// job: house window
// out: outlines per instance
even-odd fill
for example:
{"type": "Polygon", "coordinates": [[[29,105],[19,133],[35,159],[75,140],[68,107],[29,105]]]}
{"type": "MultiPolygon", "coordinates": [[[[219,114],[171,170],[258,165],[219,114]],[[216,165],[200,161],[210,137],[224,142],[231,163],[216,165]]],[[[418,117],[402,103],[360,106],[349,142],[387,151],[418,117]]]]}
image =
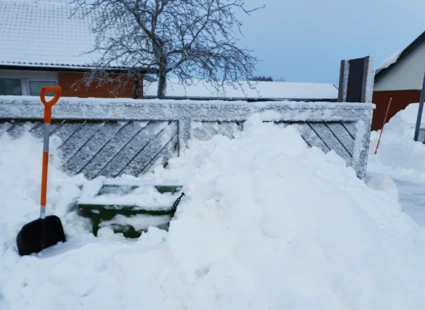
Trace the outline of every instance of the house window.
{"type": "MultiPolygon", "coordinates": [[[[28,81],[29,89],[29,95],[32,96],[38,96],[40,93],[41,88],[44,86],[53,86],[57,85],[57,82],[52,80],[30,80],[28,81]]],[[[46,95],[50,96],[54,96],[56,94],[52,93],[46,93],[46,95]]]]}
{"type": "Polygon", "coordinates": [[[22,95],[22,90],[21,81],[20,79],[10,78],[0,78],[0,95],[22,95]]]}

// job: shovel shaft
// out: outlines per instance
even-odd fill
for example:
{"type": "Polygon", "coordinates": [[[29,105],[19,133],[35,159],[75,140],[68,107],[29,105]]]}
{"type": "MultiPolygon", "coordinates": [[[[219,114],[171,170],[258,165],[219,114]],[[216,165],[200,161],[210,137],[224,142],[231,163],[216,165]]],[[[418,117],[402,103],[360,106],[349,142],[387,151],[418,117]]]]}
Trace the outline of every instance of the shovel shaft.
{"type": "Polygon", "coordinates": [[[43,152],[42,165],[42,175],[41,194],[41,206],[45,207],[46,205],[46,199],[47,185],[48,165],[48,152],[43,152]]]}
{"type": "Polygon", "coordinates": [[[46,215],[46,211],[45,210],[47,202],[47,189],[48,171],[49,149],[49,144],[50,126],[52,114],[52,109],[53,105],[57,103],[61,94],[62,88],[59,86],[46,86],[42,88],[40,94],[40,99],[44,106],[44,141],[43,145],[42,168],[41,190],[40,207],[40,218],[44,219],[46,215]],[[49,101],[46,100],[45,96],[47,92],[54,92],[55,94],[54,98],[49,101]]]}
{"type": "Polygon", "coordinates": [[[40,99],[44,106],[44,139],[42,159],[41,187],[40,212],[40,218],[23,226],[17,236],[16,241],[18,249],[20,255],[28,255],[41,252],[42,250],[58,243],[66,241],[65,235],[61,221],[57,216],[46,216],[47,187],[48,173],[49,147],[50,125],[52,114],[52,106],[58,101],[61,94],[61,86],[51,86],[49,87],[42,87],[40,94],[40,99]],[[54,99],[47,101],[45,97],[46,93],[51,93],[55,93],[54,99]]]}
{"type": "Polygon", "coordinates": [[[43,145],[42,166],[42,171],[41,188],[40,211],[40,218],[44,220],[46,212],[45,210],[47,198],[47,188],[48,170],[49,148],[49,134],[50,124],[45,122],[44,127],[44,141],[43,145]]]}

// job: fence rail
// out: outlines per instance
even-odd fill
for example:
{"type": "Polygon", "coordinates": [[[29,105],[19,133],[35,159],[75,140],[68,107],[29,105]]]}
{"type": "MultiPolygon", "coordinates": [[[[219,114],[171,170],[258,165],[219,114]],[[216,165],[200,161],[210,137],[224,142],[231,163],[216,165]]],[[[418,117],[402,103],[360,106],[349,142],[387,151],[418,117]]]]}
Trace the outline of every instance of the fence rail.
{"type": "MultiPolygon", "coordinates": [[[[62,142],[60,146],[63,168],[71,174],[83,173],[86,177],[91,179],[101,175],[113,177],[125,174],[138,175],[147,171],[156,164],[173,156],[179,156],[188,145],[190,139],[209,139],[216,134],[223,134],[232,138],[236,130],[243,130],[243,122],[254,113],[262,113],[263,120],[295,125],[299,130],[303,138],[309,146],[316,146],[327,152],[332,149],[345,160],[348,166],[352,166],[360,178],[365,177],[370,134],[370,125],[374,105],[362,103],[302,102],[266,102],[258,103],[236,102],[215,102],[140,100],[120,99],[92,99],[64,98],[54,107],[52,119],[52,134],[60,137],[62,142]]],[[[36,97],[9,97],[0,97],[0,135],[4,132],[17,137],[26,131],[41,138],[43,108],[36,97]]]]}

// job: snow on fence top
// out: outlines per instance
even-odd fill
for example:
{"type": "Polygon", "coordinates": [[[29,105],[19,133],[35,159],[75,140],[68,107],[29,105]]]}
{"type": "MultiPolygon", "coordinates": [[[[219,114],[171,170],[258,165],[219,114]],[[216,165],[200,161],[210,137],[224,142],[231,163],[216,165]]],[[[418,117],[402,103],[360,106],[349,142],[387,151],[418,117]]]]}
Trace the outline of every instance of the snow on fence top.
{"type": "MultiPolygon", "coordinates": [[[[362,116],[369,117],[375,105],[364,103],[309,102],[294,102],[278,101],[268,102],[224,101],[167,100],[149,99],[136,99],[121,98],[111,99],[63,97],[55,106],[52,118],[62,119],[119,120],[178,120],[186,118],[201,121],[242,121],[254,113],[269,111],[277,112],[279,116],[274,114],[276,118],[282,121],[356,121],[362,116]]],[[[43,114],[43,107],[37,97],[29,96],[0,96],[0,119],[8,117],[26,119],[41,119],[43,114]]]]}
{"type": "MultiPolygon", "coordinates": [[[[146,171],[158,161],[180,154],[190,139],[208,139],[215,134],[224,134],[232,139],[235,130],[243,130],[241,124],[254,113],[261,113],[263,121],[272,121],[296,125],[307,145],[318,147],[326,152],[332,150],[342,157],[356,172],[360,178],[365,177],[373,104],[359,103],[301,102],[268,102],[256,103],[220,101],[162,100],[100,99],[62,98],[53,110],[52,123],[54,127],[53,133],[59,136],[63,142],[61,146],[65,169],[73,173],[84,173],[89,179],[100,175],[115,177],[124,174],[137,175],[146,171]]],[[[37,98],[17,96],[0,96],[0,135],[4,131],[11,133],[20,132],[24,129],[40,135],[43,107],[37,98]]]]}

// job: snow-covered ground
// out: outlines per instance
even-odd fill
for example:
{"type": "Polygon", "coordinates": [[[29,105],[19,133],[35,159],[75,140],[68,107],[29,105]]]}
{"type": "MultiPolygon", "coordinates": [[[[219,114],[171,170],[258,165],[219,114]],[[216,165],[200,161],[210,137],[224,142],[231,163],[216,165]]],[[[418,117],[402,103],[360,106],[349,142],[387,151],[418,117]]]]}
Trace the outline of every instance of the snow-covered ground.
{"type": "MultiPolygon", "coordinates": [[[[407,213],[419,224],[425,227],[425,145],[420,142],[416,142],[413,140],[418,108],[418,104],[410,104],[407,108],[396,115],[386,124],[382,136],[380,145],[376,156],[374,153],[380,131],[372,132],[369,156],[368,177],[372,179],[379,179],[383,182],[378,186],[385,187],[389,190],[394,187],[396,188],[395,194],[398,195],[402,209],[407,213]]],[[[424,119],[422,119],[422,127],[425,126],[424,119]]]]}
{"type": "MultiPolygon", "coordinates": [[[[37,255],[21,257],[16,252],[15,238],[23,224],[38,217],[38,207],[42,142],[28,135],[15,140],[6,135],[0,136],[0,175],[2,179],[0,190],[0,309],[162,309],[315,309],[362,309],[423,309],[425,302],[425,230],[412,219],[413,207],[406,214],[398,199],[407,203],[410,194],[420,190],[407,185],[404,193],[396,184],[422,182],[425,172],[425,161],[420,159],[425,146],[411,141],[410,130],[403,116],[397,115],[386,128],[378,155],[370,157],[367,184],[355,177],[355,173],[333,152],[326,154],[316,148],[309,149],[293,127],[281,128],[270,123],[262,123],[258,116],[252,117],[234,141],[219,135],[210,141],[193,143],[184,156],[171,160],[167,169],[159,168],[145,179],[168,180],[184,184],[185,195],[168,232],[153,228],[137,240],[127,240],[103,227],[97,239],[90,233],[90,223],[77,215],[73,204],[80,194],[80,186],[86,182],[81,176],[69,177],[55,168],[55,140],[52,141],[52,165],[49,171],[48,214],[56,214],[62,219],[68,240],[37,255]]],[[[377,133],[372,133],[371,150],[375,146],[377,133]]]]}

